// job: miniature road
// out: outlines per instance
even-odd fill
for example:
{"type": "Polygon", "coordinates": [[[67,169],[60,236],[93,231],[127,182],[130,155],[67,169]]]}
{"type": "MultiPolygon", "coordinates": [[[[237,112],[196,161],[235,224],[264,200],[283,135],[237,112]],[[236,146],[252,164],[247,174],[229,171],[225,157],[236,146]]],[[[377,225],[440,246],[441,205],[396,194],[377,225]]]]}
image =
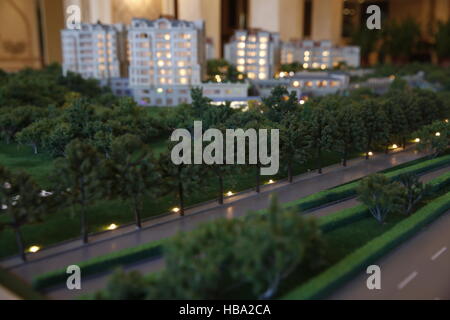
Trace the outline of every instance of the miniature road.
{"type": "Polygon", "coordinates": [[[420,158],[422,154],[410,149],[403,152],[397,152],[386,155],[382,154],[377,155],[368,161],[360,158],[350,161],[349,166],[345,168],[339,165],[330,166],[324,170],[324,174],[320,175],[312,172],[304,174],[296,178],[292,184],[284,182],[266,186],[260,194],[252,192],[229,199],[225,205],[220,206],[210,203],[205,204],[205,208],[200,206],[187,211],[185,217],[177,217],[172,215],[148,221],[141,230],[121,229],[91,237],[91,243],[87,245],[82,245],[79,240],[69,241],[29,256],[29,262],[25,264],[19,262],[17,258],[8,259],[1,262],[3,266],[21,276],[26,280],[30,280],[35,276],[55,269],[64,268],[69,265],[118,250],[169,237],[180,231],[190,231],[201,223],[221,217],[232,218],[244,215],[249,211],[263,209],[268,206],[271,193],[278,193],[278,199],[283,203],[291,201],[331,187],[336,186],[384,169],[420,158]]]}
{"type": "MultiPolygon", "coordinates": [[[[76,291],[69,291],[64,285],[52,288],[47,291],[48,296],[55,299],[72,299],[77,296],[97,291],[105,287],[110,277],[111,272],[106,272],[101,274],[97,274],[87,278],[83,279],[83,285],[82,290],[76,291]]],[[[147,274],[162,269],[164,266],[163,258],[156,258],[148,261],[143,261],[130,265],[124,266],[123,269],[128,272],[131,271],[138,271],[143,274],[147,274]]],[[[328,214],[331,214],[343,209],[352,207],[360,203],[354,198],[336,204],[308,212],[305,216],[324,216],[328,214]]],[[[449,167],[445,167],[426,174],[421,177],[421,181],[425,183],[449,171],[449,167]]]]}
{"type": "Polygon", "coordinates": [[[381,269],[381,290],[369,290],[366,286],[367,274],[362,273],[331,295],[328,299],[344,300],[390,299],[403,300],[417,299],[422,300],[450,300],[450,211],[449,211],[411,239],[399,246],[377,262],[381,269]]]}

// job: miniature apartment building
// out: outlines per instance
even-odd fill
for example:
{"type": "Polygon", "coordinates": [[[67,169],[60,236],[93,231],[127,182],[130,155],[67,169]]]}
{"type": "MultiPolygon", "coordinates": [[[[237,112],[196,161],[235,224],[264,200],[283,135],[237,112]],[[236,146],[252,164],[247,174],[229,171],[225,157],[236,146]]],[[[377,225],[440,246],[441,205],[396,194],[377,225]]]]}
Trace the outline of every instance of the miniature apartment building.
{"type": "Polygon", "coordinates": [[[78,73],[84,78],[93,78],[101,80],[107,80],[113,78],[127,78],[128,69],[128,61],[126,51],[126,36],[127,32],[125,26],[120,24],[114,25],[106,25],[98,23],[96,24],[81,24],[81,29],[65,29],[61,31],[63,60],[62,68],[65,76],[69,71],[78,73]]]}
{"type": "Polygon", "coordinates": [[[225,59],[236,66],[238,71],[246,74],[249,79],[258,79],[262,80],[272,78],[277,71],[280,63],[280,39],[278,34],[260,30],[240,30],[235,32],[230,42],[226,44],[224,49],[225,59]]]}
{"type": "Polygon", "coordinates": [[[157,20],[133,19],[128,33],[129,51],[130,56],[129,83],[134,95],[135,100],[144,105],[176,105],[189,102],[190,86],[200,84],[205,75],[205,42],[204,21],[198,21],[192,22],[162,18],[157,20]]]}
{"type": "Polygon", "coordinates": [[[360,67],[360,48],[355,46],[350,46],[338,47],[332,45],[331,41],[319,41],[303,40],[301,41],[293,41],[281,43],[281,64],[287,64],[297,62],[301,64],[304,69],[329,69],[338,66],[340,62],[352,67],[360,67]]]}

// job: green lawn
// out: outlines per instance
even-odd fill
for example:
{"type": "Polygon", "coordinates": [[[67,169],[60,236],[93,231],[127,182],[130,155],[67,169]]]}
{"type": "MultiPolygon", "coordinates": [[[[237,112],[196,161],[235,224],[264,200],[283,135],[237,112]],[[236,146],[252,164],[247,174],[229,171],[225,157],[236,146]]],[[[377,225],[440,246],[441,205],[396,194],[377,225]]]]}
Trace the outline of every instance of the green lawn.
{"type": "MultiPolygon", "coordinates": [[[[26,246],[39,245],[43,247],[66,240],[78,237],[79,233],[79,216],[70,208],[66,208],[44,218],[44,223],[24,226],[23,231],[24,239],[26,246]]],[[[31,148],[26,146],[0,144],[0,164],[14,170],[23,170],[30,173],[44,189],[51,190],[51,183],[49,177],[52,171],[52,159],[48,156],[40,154],[34,155],[31,148]]],[[[94,232],[104,230],[106,226],[112,223],[122,225],[133,221],[133,215],[126,202],[116,200],[112,201],[99,201],[90,207],[88,211],[88,222],[90,232],[94,232]]],[[[225,191],[232,190],[233,192],[240,191],[254,187],[255,179],[255,169],[241,170],[223,179],[225,191]]],[[[205,179],[200,188],[189,193],[186,202],[188,206],[217,198],[217,178],[213,176],[205,179]]],[[[146,199],[144,208],[143,217],[146,218],[167,212],[173,207],[177,205],[176,196],[168,195],[157,199],[146,199]]],[[[17,253],[15,238],[11,230],[7,229],[0,232],[0,259],[17,253]]],[[[335,153],[325,153],[323,160],[323,166],[331,165],[340,161],[340,156],[335,153]]],[[[154,153],[158,154],[167,148],[168,139],[158,139],[152,146],[154,153]]],[[[315,169],[315,160],[310,160],[307,164],[295,166],[294,171],[296,175],[311,169],[315,169]]],[[[279,179],[285,176],[282,171],[273,179],[279,179]]],[[[261,177],[261,183],[266,183],[269,177],[261,177]]],[[[8,218],[0,216],[0,220],[8,218]]]]}

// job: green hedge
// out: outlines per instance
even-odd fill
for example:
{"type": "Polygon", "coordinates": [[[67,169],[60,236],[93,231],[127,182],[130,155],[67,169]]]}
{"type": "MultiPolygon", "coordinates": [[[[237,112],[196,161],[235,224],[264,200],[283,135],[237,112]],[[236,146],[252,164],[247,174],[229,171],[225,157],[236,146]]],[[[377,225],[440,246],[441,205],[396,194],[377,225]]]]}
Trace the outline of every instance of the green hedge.
{"type": "Polygon", "coordinates": [[[436,219],[450,209],[450,192],[449,192],[420,209],[413,215],[400,222],[390,230],[378,237],[374,239],[316,277],[307,282],[303,285],[284,296],[283,299],[318,299],[326,296],[349,280],[354,276],[363,270],[365,266],[373,263],[390,251],[392,249],[417,232],[426,225],[436,219]]]}
{"type": "MultiPolygon", "coordinates": [[[[163,240],[156,241],[108,254],[79,263],[83,275],[89,275],[112,270],[118,266],[162,255],[163,240]]],[[[367,217],[369,213],[366,207],[361,204],[355,207],[342,210],[334,214],[320,218],[319,222],[323,231],[327,232],[367,217]]],[[[447,156],[439,158],[425,161],[409,167],[404,167],[386,174],[395,177],[402,173],[409,172],[421,173],[446,164],[450,162],[450,156],[447,156]]],[[[46,288],[56,285],[65,281],[67,277],[65,269],[60,269],[37,276],[33,281],[33,287],[40,290],[46,288]]],[[[341,186],[315,194],[296,202],[298,203],[313,198],[318,198],[325,199],[326,197],[315,195],[331,192],[338,194],[342,194],[342,189],[346,190],[349,186],[353,191],[358,183],[353,181],[352,183],[341,186]]],[[[448,178],[439,177],[432,181],[440,179],[449,184],[448,178]]],[[[259,213],[265,213],[267,210],[260,210],[259,213]]],[[[292,206],[292,202],[285,205],[292,206]]],[[[439,186],[432,189],[439,189],[439,186]]]]}
{"type": "MultiPolygon", "coordinates": [[[[162,254],[163,245],[164,240],[160,240],[144,244],[134,247],[125,249],[91,259],[77,264],[80,268],[83,276],[109,271],[114,269],[119,266],[128,264],[163,255],[162,254]]],[[[66,268],[53,271],[40,275],[33,279],[32,284],[34,288],[39,290],[60,284],[65,282],[67,278],[66,268]]]]}
{"type": "Polygon", "coordinates": [[[28,285],[22,280],[13,274],[0,267],[0,284],[7,289],[17,296],[22,299],[31,300],[43,300],[46,298],[35,291],[28,285]]]}
{"type": "MultiPolygon", "coordinates": [[[[286,204],[286,206],[298,208],[301,211],[305,211],[333,202],[354,196],[356,193],[356,188],[360,180],[356,180],[356,181],[339,186],[313,194],[304,198],[286,204]]],[[[403,167],[397,170],[391,171],[385,174],[388,178],[395,179],[401,174],[408,173],[419,174],[450,164],[450,154],[445,156],[425,161],[411,166],[403,167]]]]}
{"type": "MultiPolygon", "coordinates": [[[[323,232],[329,232],[346,225],[352,223],[370,216],[370,212],[365,205],[358,205],[351,208],[344,209],[334,214],[332,214],[319,218],[319,224],[323,232]]],[[[427,184],[430,188],[429,193],[432,194],[437,194],[441,190],[447,189],[450,185],[450,172],[448,172],[428,182],[427,184]]]]}

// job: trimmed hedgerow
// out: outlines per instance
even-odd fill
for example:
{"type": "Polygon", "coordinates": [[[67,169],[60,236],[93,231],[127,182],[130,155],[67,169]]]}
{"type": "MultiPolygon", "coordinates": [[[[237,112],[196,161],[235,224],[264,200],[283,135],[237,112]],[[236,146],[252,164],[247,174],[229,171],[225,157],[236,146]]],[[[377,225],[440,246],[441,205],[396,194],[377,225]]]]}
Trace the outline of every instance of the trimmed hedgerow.
{"type": "MultiPolygon", "coordinates": [[[[316,193],[301,199],[286,204],[286,206],[295,207],[301,211],[305,211],[333,202],[345,199],[355,195],[359,180],[336,187],[316,193]]],[[[420,174],[446,165],[450,163],[450,154],[445,156],[429,160],[410,166],[401,168],[397,170],[391,171],[385,174],[388,178],[394,179],[405,173],[420,174]]]]}
{"type": "MultiPolygon", "coordinates": [[[[134,247],[121,250],[85,261],[77,264],[80,268],[84,276],[109,271],[114,269],[119,266],[129,264],[134,262],[161,256],[163,249],[163,242],[166,240],[160,240],[144,244],[134,247]]],[[[66,269],[59,269],[38,276],[34,278],[32,284],[34,288],[39,290],[60,284],[65,282],[67,278],[66,269]]]]}
{"type": "Polygon", "coordinates": [[[400,222],[390,230],[378,237],[372,240],[325,271],[289,293],[282,298],[285,299],[314,299],[323,298],[357,274],[363,270],[364,266],[371,264],[417,232],[422,228],[437,218],[450,209],[450,192],[449,192],[420,209],[413,215],[400,222]]]}
{"type": "Polygon", "coordinates": [[[18,297],[23,299],[30,300],[44,300],[45,298],[37,292],[35,291],[27,284],[22,280],[13,274],[7,271],[0,267],[0,282],[4,288],[10,291],[18,297]]]}

